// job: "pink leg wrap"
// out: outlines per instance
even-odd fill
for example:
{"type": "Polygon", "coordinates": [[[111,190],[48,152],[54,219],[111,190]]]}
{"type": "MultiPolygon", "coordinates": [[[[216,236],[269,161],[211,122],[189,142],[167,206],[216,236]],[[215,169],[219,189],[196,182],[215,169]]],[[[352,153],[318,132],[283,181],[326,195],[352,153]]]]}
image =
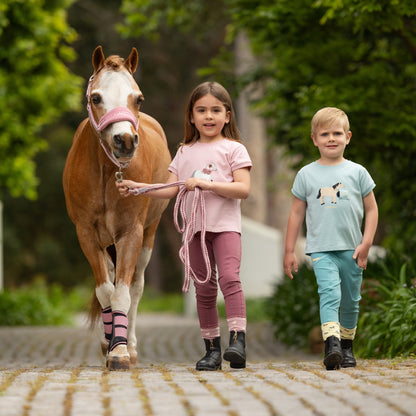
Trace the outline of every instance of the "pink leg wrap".
{"type": "Polygon", "coordinates": [[[109,307],[102,309],[102,313],[101,314],[104,326],[104,328],[105,336],[106,340],[110,341],[112,336],[113,318],[112,313],[111,306],[107,306],[109,307]]]}
{"type": "Polygon", "coordinates": [[[109,348],[109,351],[111,351],[118,345],[122,344],[127,345],[127,336],[128,320],[127,315],[122,312],[118,311],[114,311],[112,315],[113,315],[113,328],[112,337],[109,348]]]}

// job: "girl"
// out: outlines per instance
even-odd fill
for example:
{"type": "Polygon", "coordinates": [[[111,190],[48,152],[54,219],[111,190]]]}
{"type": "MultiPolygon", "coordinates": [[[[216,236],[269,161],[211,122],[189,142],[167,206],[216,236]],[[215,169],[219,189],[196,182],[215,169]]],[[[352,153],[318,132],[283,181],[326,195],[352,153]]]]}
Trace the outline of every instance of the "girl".
{"type": "MultiPolygon", "coordinates": [[[[190,244],[189,251],[191,267],[197,278],[194,282],[196,293],[197,309],[202,336],[206,349],[206,355],[196,363],[196,370],[214,370],[221,369],[220,329],[217,306],[217,286],[219,285],[224,296],[227,321],[230,334],[230,343],[223,356],[225,360],[229,361],[232,368],[246,368],[245,340],[246,326],[246,306],[239,275],[241,256],[241,223],[240,200],[248,197],[250,189],[250,171],[252,164],[246,148],[241,144],[231,99],[226,89],[216,82],[205,82],[196,87],[191,94],[187,105],[185,117],[185,138],[169,168],[168,184],[184,179],[188,195],[186,202],[186,215],[190,215],[193,193],[197,187],[203,190],[206,207],[206,229],[205,240],[210,261],[211,271],[208,282],[203,283],[207,273],[201,245],[201,220],[197,216],[196,231],[190,244]],[[216,274],[218,268],[218,284],[216,274]]],[[[179,189],[177,185],[169,188],[154,190],[147,193],[150,197],[169,199],[177,195],[179,189]]],[[[148,187],[148,184],[125,180],[116,184],[122,195],[129,195],[129,188],[137,188],[148,187]]]]}

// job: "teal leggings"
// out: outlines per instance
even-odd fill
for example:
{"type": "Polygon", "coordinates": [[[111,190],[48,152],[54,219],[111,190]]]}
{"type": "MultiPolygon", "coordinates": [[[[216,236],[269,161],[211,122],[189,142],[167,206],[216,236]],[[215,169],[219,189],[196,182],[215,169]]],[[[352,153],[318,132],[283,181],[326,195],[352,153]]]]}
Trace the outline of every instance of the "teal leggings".
{"type": "Polygon", "coordinates": [[[358,320],[361,285],[362,281],[363,270],[357,265],[356,261],[352,258],[354,251],[348,250],[346,251],[336,251],[316,253],[311,254],[312,263],[318,286],[318,290],[320,301],[320,314],[321,324],[328,322],[339,322],[342,327],[349,329],[356,328],[358,320]]]}

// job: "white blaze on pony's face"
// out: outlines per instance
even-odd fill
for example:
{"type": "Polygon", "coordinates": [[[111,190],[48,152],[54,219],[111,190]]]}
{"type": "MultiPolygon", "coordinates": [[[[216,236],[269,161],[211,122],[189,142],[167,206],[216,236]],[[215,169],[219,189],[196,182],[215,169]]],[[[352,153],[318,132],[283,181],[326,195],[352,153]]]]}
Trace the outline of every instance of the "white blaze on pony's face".
{"type": "Polygon", "coordinates": [[[100,126],[100,135],[108,151],[122,164],[130,161],[138,145],[139,138],[137,130],[140,106],[144,98],[132,75],[137,66],[138,57],[135,48],[125,62],[119,56],[111,56],[104,61],[104,56],[101,49],[94,51],[93,60],[95,73],[90,92],[90,103],[94,119],[100,126]]]}

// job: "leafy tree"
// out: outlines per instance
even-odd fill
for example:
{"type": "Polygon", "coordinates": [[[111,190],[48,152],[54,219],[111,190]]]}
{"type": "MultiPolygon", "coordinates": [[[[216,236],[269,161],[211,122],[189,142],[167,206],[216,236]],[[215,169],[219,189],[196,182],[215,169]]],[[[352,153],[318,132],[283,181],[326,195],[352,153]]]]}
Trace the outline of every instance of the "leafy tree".
{"type": "Polygon", "coordinates": [[[36,188],[38,181],[35,175],[35,164],[33,159],[38,152],[46,148],[46,142],[40,135],[41,129],[55,120],[66,111],[78,108],[80,100],[80,91],[81,79],[70,73],[64,63],[74,59],[74,50],[67,45],[75,40],[76,35],[66,22],[66,9],[73,0],[57,0],[45,2],[44,0],[3,0],[0,5],[0,176],[0,188],[3,192],[6,188],[14,196],[24,196],[30,199],[36,198],[36,188]]]}
{"type": "Polygon", "coordinates": [[[59,283],[67,287],[80,283],[92,285],[94,280],[91,269],[79,246],[74,225],[70,220],[67,214],[62,185],[62,174],[65,161],[74,132],[74,128],[60,124],[50,126],[43,135],[45,140],[49,145],[46,151],[40,152],[34,157],[36,172],[40,182],[37,192],[38,197],[35,201],[22,197],[14,198],[9,194],[5,194],[3,202],[6,208],[4,214],[4,229],[5,253],[4,262],[6,287],[16,287],[40,278],[49,284],[59,283]]]}
{"type": "MultiPolygon", "coordinates": [[[[236,80],[232,63],[224,68],[224,59],[220,57],[213,61],[213,68],[204,74],[215,73],[218,78],[228,79],[227,85],[261,85],[263,94],[256,104],[268,121],[270,136],[276,143],[286,146],[289,153],[303,156],[298,161],[298,167],[316,158],[316,151],[310,140],[310,118],[322,106],[336,106],[345,110],[350,118],[353,137],[345,156],[365,165],[377,182],[376,194],[381,212],[380,238],[386,245],[411,253],[416,247],[416,211],[413,204],[416,199],[416,162],[416,116],[414,110],[416,102],[416,11],[413,0],[272,0],[223,0],[220,7],[209,8],[204,0],[189,0],[185,5],[175,0],[124,0],[122,11],[127,14],[125,27],[148,36],[157,34],[158,29],[167,23],[203,39],[210,29],[208,22],[213,18],[228,22],[226,40],[230,46],[239,32],[247,33],[258,63],[236,80]]],[[[230,60],[229,48],[224,47],[224,56],[230,60]]]]}

